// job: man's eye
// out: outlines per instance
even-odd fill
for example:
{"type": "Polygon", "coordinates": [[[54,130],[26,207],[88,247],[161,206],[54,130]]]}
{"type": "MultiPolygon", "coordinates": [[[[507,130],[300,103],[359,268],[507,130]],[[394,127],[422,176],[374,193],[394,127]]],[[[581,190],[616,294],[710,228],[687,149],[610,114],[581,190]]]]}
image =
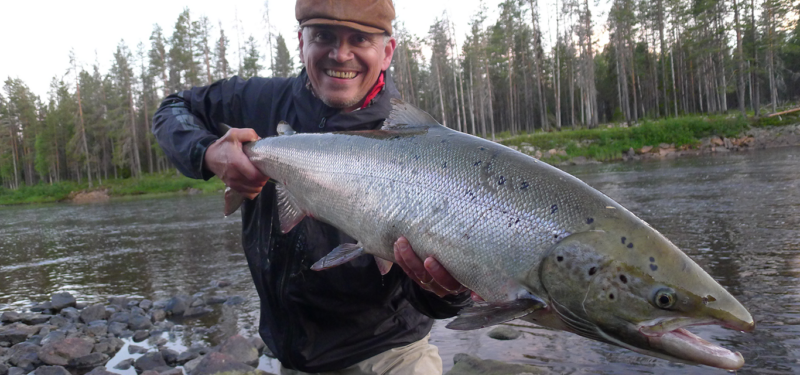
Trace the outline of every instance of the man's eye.
{"type": "Polygon", "coordinates": [[[330,33],[326,33],[322,32],[321,33],[317,33],[315,37],[316,40],[324,42],[332,40],[332,37],[330,33]]]}

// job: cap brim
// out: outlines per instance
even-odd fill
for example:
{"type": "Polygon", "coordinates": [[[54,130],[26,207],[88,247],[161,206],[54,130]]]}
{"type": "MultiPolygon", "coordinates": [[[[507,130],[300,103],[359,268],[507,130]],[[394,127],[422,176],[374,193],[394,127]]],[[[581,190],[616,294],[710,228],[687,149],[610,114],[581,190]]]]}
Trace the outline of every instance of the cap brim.
{"type": "Polygon", "coordinates": [[[386,31],[381,29],[353,22],[336,20],[321,18],[307,19],[300,23],[300,26],[327,25],[340,26],[349,28],[368,33],[376,34],[380,33],[381,34],[386,33],[386,31]]]}

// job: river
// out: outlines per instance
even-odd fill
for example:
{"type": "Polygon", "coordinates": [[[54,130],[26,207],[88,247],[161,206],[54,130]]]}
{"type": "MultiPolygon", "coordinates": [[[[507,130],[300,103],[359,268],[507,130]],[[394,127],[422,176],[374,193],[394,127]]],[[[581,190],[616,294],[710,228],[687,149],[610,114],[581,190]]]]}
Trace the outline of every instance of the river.
{"type": "MultiPolygon", "coordinates": [[[[749,309],[758,324],[755,332],[743,333],[710,326],[692,328],[693,332],[724,347],[741,352],[747,362],[740,374],[800,374],[800,147],[742,153],[652,161],[566,167],[565,170],[610,196],[651,224],[695,260],[749,309]]],[[[182,293],[190,295],[207,288],[213,280],[227,279],[233,283],[226,291],[246,297],[244,305],[219,307],[208,317],[179,322],[190,328],[215,326],[213,330],[196,332],[192,340],[203,340],[211,344],[232,333],[256,334],[258,301],[240,246],[240,219],[222,217],[221,195],[208,195],[146,199],[115,200],[107,204],[85,205],[59,204],[0,208],[0,311],[23,310],[35,302],[47,301],[54,292],[69,291],[83,303],[105,302],[108,296],[126,296],[156,300],[182,293]]],[[[557,373],[592,374],[646,373],[651,374],[707,374],[724,372],[706,367],[675,364],[563,332],[557,332],[517,321],[511,323],[524,334],[514,341],[496,341],[484,335],[489,329],[461,332],[444,329],[445,322],[435,323],[431,341],[440,348],[445,370],[451,368],[453,355],[464,352],[483,358],[547,367],[557,373]]],[[[277,372],[278,362],[262,357],[260,369],[277,372]]],[[[189,338],[172,338],[175,346],[187,345],[189,338]]]]}

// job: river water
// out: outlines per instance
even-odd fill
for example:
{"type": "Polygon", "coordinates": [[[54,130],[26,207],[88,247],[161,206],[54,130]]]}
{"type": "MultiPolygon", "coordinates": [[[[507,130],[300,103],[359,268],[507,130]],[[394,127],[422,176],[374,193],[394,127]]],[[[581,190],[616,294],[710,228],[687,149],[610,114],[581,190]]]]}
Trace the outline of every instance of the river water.
{"type": "MultiPolygon", "coordinates": [[[[696,327],[691,330],[706,339],[742,353],[747,363],[739,373],[778,374],[800,374],[800,148],[784,148],[754,152],[669,160],[567,167],[567,171],[610,196],[651,224],[695,260],[749,309],[758,324],[755,332],[746,334],[717,327],[696,327]]],[[[258,320],[258,301],[240,246],[240,219],[222,217],[221,195],[207,195],[147,199],[117,200],[107,204],[85,205],[59,204],[0,208],[0,311],[23,310],[32,303],[48,300],[53,292],[69,291],[83,303],[105,302],[108,296],[127,296],[157,300],[181,293],[190,295],[208,288],[211,281],[225,279],[233,282],[226,292],[246,297],[243,305],[217,307],[209,317],[178,322],[187,327],[187,338],[172,338],[174,347],[189,345],[188,333],[194,327],[193,339],[215,344],[220,338],[238,332],[254,336],[258,320]]],[[[524,334],[514,341],[496,341],[485,336],[488,329],[460,332],[444,329],[445,322],[436,322],[431,341],[439,347],[446,370],[452,367],[453,355],[464,352],[481,358],[546,367],[557,373],[592,374],[653,373],[721,374],[725,371],[705,367],[675,364],[561,332],[556,332],[517,321],[511,323],[524,334]]],[[[259,368],[276,373],[278,362],[263,357],[259,368]]]]}

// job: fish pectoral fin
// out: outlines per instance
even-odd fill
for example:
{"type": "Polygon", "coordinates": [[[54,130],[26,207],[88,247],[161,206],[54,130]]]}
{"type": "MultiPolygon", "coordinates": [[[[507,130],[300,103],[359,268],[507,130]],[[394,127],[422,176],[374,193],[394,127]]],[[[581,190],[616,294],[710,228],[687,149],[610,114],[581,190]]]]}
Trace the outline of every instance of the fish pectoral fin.
{"type": "Polygon", "coordinates": [[[285,234],[287,233],[299,223],[301,222],[306,215],[300,207],[295,197],[286,189],[284,185],[280,183],[276,183],[276,189],[281,232],[285,234]]]}
{"type": "Polygon", "coordinates": [[[374,256],[375,261],[380,271],[381,275],[385,275],[390,271],[393,264],[393,262],[384,259],[376,256],[374,256]]]}
{"type": "Polygon", "coordinates": [[[237,211],[244,201],[245,197],[238,192],[234,190],[227,186],[224,192],[224,216],[226,217],[232,214],[237,211]]]}
{"type": "Polygon", "coordinates": [[[318,271],[335,267],[348,262],[364,254],[364,250],[361,244],[354,244],[349,243],[345,244],[342,244],[332,250],[329,254],[322,258],[312,265],[311,270],[318,271]]]}
{"type": "Polygon", "coordinates": [[[465,308],[459,311],[458,316],[445,327],[455,330],[470,330],[482,328],[510,321],[527,315],[546,306],[545,302],[537,298],[525,298],[507,302],[483,304],[465,308]]]}
{"type": "Polygon", "coordinates": [[[393,130],[441,126],[436,120],[427,113],[397,98],[393,98],[391,101],[392,108],[389,116],[385,121],[381,129],[384,130],[393,130]]]}
{"type": "Polygon", "coordinates": [[[280,121],[278,125],[276,130],[279,135],[292,135],[296,134],[296,133],[290,124],[289,124],[285,121],[280,121]]]}

